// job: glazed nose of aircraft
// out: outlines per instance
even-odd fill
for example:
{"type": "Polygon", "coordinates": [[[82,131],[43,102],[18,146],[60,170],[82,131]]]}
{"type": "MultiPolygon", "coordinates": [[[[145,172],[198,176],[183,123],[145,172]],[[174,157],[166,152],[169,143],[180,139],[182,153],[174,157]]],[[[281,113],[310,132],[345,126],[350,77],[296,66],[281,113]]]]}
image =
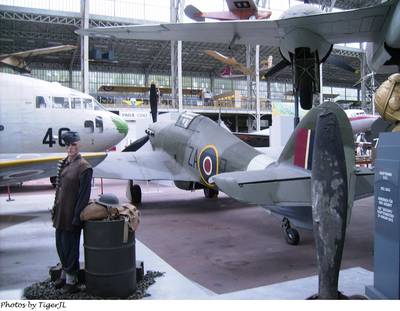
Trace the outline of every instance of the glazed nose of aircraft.
{"type": "Polygon", "coordinates": [[[111,119],[114,125],[115,125],[116,133],[115,139],[117,140],[115,144],[119,143],[123,138],[125,138],[128,132],[128,125],[123,119],[116,115],[112,115],[114,116],[111,116],[111,119]]]}

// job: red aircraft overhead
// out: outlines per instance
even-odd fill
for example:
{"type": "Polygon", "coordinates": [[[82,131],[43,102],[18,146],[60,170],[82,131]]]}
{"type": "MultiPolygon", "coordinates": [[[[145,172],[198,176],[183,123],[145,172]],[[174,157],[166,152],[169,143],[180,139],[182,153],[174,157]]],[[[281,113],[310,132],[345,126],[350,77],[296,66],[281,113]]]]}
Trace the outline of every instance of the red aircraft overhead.
{"type": "Polygon", "coordinates": [[[259,10],[255,4],[253,0],[248,0],[244,1],[240,0],[226,0],[229,11],[209,12],[202,12],[197,8],[195,6],[191,5],[186,6],[184,10],[185,14],[190,18],[196,21],[205,21],[205,18],[221,20],[234,20],[257,19],[267,19],[271,16],[272,12],[269,10],[259,10]]]}

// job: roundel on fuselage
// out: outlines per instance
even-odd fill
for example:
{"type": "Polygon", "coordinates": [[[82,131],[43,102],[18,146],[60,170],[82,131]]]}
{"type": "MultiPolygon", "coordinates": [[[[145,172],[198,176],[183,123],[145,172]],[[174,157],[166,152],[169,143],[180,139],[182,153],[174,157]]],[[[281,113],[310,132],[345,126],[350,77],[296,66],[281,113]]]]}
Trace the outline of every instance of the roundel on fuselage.
{"type": "Polygon", "coordinates": [[[198,165],[201,179],[207,186],[212,187],[214,187],[208,181],[210,177],[218,174],[219,166],[218,168],[219,162],[219,157],[217,148],[213,145],[206,145],[201,151],[198,158],[198,165]]]}

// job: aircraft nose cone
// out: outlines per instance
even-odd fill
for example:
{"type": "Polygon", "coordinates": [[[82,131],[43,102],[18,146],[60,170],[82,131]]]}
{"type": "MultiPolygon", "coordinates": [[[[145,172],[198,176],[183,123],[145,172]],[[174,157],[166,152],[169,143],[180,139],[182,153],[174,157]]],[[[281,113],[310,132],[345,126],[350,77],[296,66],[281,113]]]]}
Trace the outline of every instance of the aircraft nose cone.
{"type": "Polygon", "coordinates": [[[120,135],[122,135],[121,139],[125,137],[127,137],[126,136],[128,132],[128,124],[121,118],[117,116],[112,116],[111,119],[114,124],[116,128],[116,129],[120,135]]]}

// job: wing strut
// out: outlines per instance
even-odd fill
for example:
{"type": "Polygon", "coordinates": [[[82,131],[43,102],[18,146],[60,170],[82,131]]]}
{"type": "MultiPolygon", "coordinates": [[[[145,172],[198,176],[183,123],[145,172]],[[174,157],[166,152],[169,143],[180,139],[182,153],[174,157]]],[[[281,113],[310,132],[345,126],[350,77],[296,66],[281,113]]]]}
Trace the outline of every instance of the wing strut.
{"type": "Polygon", "coordinates": [[[231,47],[235,44],[236,40],[239,40],[240,38],[240,37],[236,32],[233,36],[233,37],[229,44],[228,48],[231,49],[233,48],[231,47]]]}

